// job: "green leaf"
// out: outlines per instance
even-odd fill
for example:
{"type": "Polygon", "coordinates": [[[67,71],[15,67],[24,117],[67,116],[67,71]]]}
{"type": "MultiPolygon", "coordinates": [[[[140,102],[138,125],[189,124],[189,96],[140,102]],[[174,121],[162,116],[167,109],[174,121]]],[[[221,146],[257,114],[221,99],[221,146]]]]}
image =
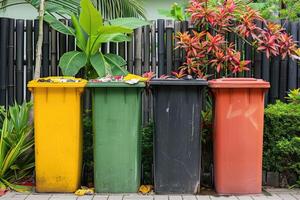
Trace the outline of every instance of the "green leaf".
{"type": "Polygon", "coordinates": [[[112,25],[125,27],[129,28],[134,29],[144,26],[151,24],[147,21],[141,19],[135,18],[116,18],[118,19],[109,20],[109,22],[108,23],[112,25]]]}
{"type": "Polygon", "coordinates": [[[104,34],[100,35],[97,39],[97,42],[103,43],[112,42],[120,42],[131,41],[131,37],[128,36],[124,34],[120,33],[116,33],[114,34],[104,34]]]}
{"type": "Polygon", "coordinates": [[[44,19],[51,27],[59,32],[67,35],[71,35],[74,36],[75,34],[75,32],[73,28],[69,27],[61,22],[53,16],[49,14],[45,14],[44,19]]]}
{"type": "Polygon", "coordinates": [[[86,47],[87,40],[81,27],[77,18],[73,13],[71,16],[71,18],[72,22],[76,32],[75,31],[76,37],[76,43],[79,48],[83,51],[87,48],[86,47]]]}
{"type": "Polygon", "coordinates": [[[79,18],[80,24],[85,32],[90,36],[92,35],[96,35],[98,31],[98,30],[103,24],[103,22],[102,17],[100,13],[94,6],[90,0],[81,0],[80,6],[81,4],[82,11],[79,18]]]}
{"type": "Polygon", "coordinates": [[[96,71],[99,77],[104,77],[106,74],[106,65],[105,60],[103,54],[99,52],[100,53],[94,54],[96,55],[91,56],[90,61],[93,67],[96,71]]]}
{"type": "Polygon", "coordinates": [[[87,58],[84,52],[72,51],[66,53],[60,58],[59,65],[62,70],[63,75],[68,76],[75,76],[81,68],[85,66],[87,62],[87,58]]]}
{"type": "Polygon", "coordinates": [[[91,36],[88,40],[87,46],[85,51],[87,55],[93,55],[99,51],[101,44],[101,43],[116,42],[120,42],[131,41],[131,38],[124,34],[120,33],[117,33],[113,34],[100,34],[96,36],[91,36]]]}
{"type": "Polygon", "coordinates": [[[132,33],[133,31],[133,29],[121,26],[107,25],[105,26],[103,26],[99,28],[99,33],[101,34],[105,34],[120,33],[132,33]]]}
{"type": "Polygon", "coordinates": [[[108,54],[104,55],[106,61],[110,64],[112,73],[114,75],[127,75],[128,73],[128,72],[123,66],[127,64],[125,60],[120,56],[113,54],[108,54]]]}

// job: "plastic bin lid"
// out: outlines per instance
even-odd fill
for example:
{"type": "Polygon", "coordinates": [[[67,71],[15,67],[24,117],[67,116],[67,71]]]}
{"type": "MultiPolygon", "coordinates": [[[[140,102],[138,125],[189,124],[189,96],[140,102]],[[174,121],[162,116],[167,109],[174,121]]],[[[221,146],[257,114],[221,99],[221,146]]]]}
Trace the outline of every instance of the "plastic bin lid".
{"type": "Polygon", "coordinates": [[[87,82],[88,81],[80,78],[62,76],[58,76],[56,77],[52,77],[38,78],[40,79],[30,81],[27,86],[29,87],[27,88],[82,88],[86,86],[87,82]]]}
{"type": "Polygon", "coordinates": [[[192,79],[194,80],[175,79],[152,79],[150,82],[150,86],[183,86],[204,86],[208,85],[208,83],[207,81],[203,79],[198,80],[192,79]]]}
{"type": "Polygon", "coordinates": [[[141,88],[145,87],[145,83],[144,82],[140,82],[136,84],[130,84],[123,82],[89,82],[87,85],[87,87],[92,88],[141,88]]]}
{"type": "Polygon", "coordinates": [[[219,79],[215,79],[208,82],[210,88],[270,88],[270,83],[265,81],[261,79],[249,78],[221,78],[219,79]]]}

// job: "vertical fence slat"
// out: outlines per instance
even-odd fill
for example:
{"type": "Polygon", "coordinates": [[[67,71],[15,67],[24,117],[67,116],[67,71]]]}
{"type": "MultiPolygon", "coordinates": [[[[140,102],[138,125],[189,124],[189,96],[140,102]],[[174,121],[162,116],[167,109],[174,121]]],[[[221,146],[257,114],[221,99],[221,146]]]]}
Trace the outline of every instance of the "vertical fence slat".
{"type": "Polygon", "coordinates": [[[6,106],[7,92],[7,55],[8,39],[9,33],[8,31],[9,19],[5,18],[1,18],[3,19],[0,19],[0,25],[1,29],[0,36],[0,105],[5,106],[6,106]]]}
{"type": "Polygon", "coordinates": [[[17,20],[16,23],[16,99],[17,103],[21,104],[23,102],[24,98],[24,20],[17,20]]]}
{"type": "Polygon", "coordinates": [[[174,43],[176,49],[174,51],[174,68],[173,66],[172,70],[176,70],[180,67],[181,63],[180,50],[180,48],[176,48],[178,46],[177,44],[179,41],[180,40],[176,38],[177,33],[181,31],[181,22],[179,21],[175,21],[174,28],[174,43]]]}
{"type": "MultiPolygon", "coordinates": [[[[67,50],[67,42],[66,44],[67,39],[66,35],[61,33],[57,33],[59,34],[59,45],[58,43],[59,49],[59,59],[67,50]]],[[[61,75],[62,75],[60,67],[58,70],[60,76],[61,75]]],[[[66,21],[65,20],[61,20],[61,22],[66,23],[66,21]]]]}
{"type": "MultiPolygon", "coordinates": [[[[33,24],[32,20],[26,20],[26,84],[30,81],[32,80],[33,76],[33,62],[32,64],[33,58],[33,49],[34,49],[32,45],[33,45],[33,24]]],[[[26,100],[29,101],[30,101],[31,95],[27,88],[26,90],[26,100]]]]}
{"type": "Polygon", "coordinates": [[[116,54],[117,50],[117,46],[116,43],[112,42],[109,44],[109,53],[116,54]]]}
{"type": "Polygon", "coordinates": [[[57,48],[57,32],[53,29],[51,29],[51,48],[50,46],[51,52],[51,76],[57,76],[57,53],[58,55],[57,48]]]}
{"type": "Polygon", "coordinates": [[[46,23],[44,23],[44,34],[43,41],[42,52],[43,50],[42,57],[42,61],[41,72],[41,76],[45,77],[49,76],[49,25],[46,23]]]}
{"type": "MultiPolygon", "coordinates": [[[[74,51],[76,49],[75,42],[75,37],[73,36],[68,35],[68,51],[74,51]]],[[[71,20],[67,20],[67,22],[68,26],[72,26],[72,21],[71,20]]]]}
{"type": "Polygon", "coordinates": [[[275,103],[276,99],[280,98],[279,97],[279,80],[278,82],[280,75],[280,57],[277,56],[277,57],[272,58],[271,64],[272,68],[270,78],[270,84],[271,86],[269,96],[269,102],[271,103],[275,103]]]}
{"type": "MultiPolygon", "coordinates": [[[[188,28],[189,25],[187,21],[183,21],[181,25],[182,31],[183,32],[187,32],[188,28]]],[[[186,59],[186,51],[182,50],[181,53],[181,64],[179,65],[183,64],[183,63],[186,59]]]]}
{"type": "Polygon", "coordinates": [[[13,105],[13,104],[15,100],[15,74],[14,55],[14,47],[15,39],[14,41],[15,25],[15,21],[14,19],[10,19],[9,22],[9,31],[8,50],[8,90],[8,105],[13,105]]]}
{"type": "Polygon", "coordinates": [[[143,31],[144,45],[143,43],[144,52],[143,59],[144,57],[143,62],[143,70],[142,68],[143,73],[150,71],[150,26],[148,25],[144,27],[143,31]]]}
{"type": "Polygon", "coordinates": [[[34,20],[34,53],[33,51],[34,55],[34,63],[35,61],[36,55],[36,51],[35,51],[37,44],[38,37],[39,31],[39,22],[36,18],[36,20],[34,20]]]}
{"type": "Polygon", "coordinates": [[[166,73],[165,70],[165,33],[165,20],[161,19],[159,19],[157,20],[158,26],[158,75],[160,76],[166,73]]]}
{"type": "Polygon", "coordinates": [[[152,23],[150,27],[151,31],[151,70],[155,73],[157,74],[156,65],[157,67],[156,62],[156,22],[154,21],[152,21],[152,23]]]}
{"type": "MultiPolygon", "coordinates": [[[[251,63],[253,59],[252,56],[252,50],[253,50],[251,45],[247,43],[245,43],[245,60],[251,60],[251,63]]],[[[249,66],[249,71],[246,71],[245,74],[246,77],[251,77],[252,75],[252,62],[249,66]]],[[[251,39],[250,42],[252,42],[251,39]]]]}
{"type": "MultiPolygon", "coordinates": [[[[294,59],[289,58],[288,75],[288,89],[293,89],[297,88],[297,61],[293,60],[294,59]]],[[[290,32],[294,39],[297,40],[297,36],[298,32],[297,27],[298,29],[298,22],[291,22],[290,27],[290,32]]]]}
{"type": "Polygon", "coordinates": [[[127,42],[127,70],[132,73],[134,71],[133,67],[134,63],[134,48],[133,37],[132,40],[129,42],[127,42]]]}
{"type": "Polygon", "coordinates": [[[126,55],[125,57],[126,53],[126,43],[124,42],[120,42],[122,43],[118,43],[118,55],[125,59],[126,59],[126,55]]]}
{"type": "MultiPolygon", "coordinates": [[[[254,77],[257,78],[261,78],[262,74],[261,70],[262,68],[262,53],[257,51],[255,51],[254,60],[254,77]]],[[[262,27],[262,23],[259,21],[260,22],[256,22],[256,24],[258,27],[262,27]]]]}
{"type": "Polygon", "coordinates": [[[142,28],[139,28],[134,31],[135,36],[134,37],[134,55],[135,53],[134,60],[134,73],[140,75],[142,74],[142,28]]]}
{"type": "Polygon", "coordinates": [[[167,20],[166,23],[166,68],[165,73],[167,74],[171,74],[171,72],[173,69],[173,49],[174,51],[173,44],[173,37],[174,25],[174,21],[172,20],[167,20]]]}
{"type": "MultiPolygon", "coordinates": [[[[280,100],[285,101],[287,100],[285,98],[288,86],[288,58],[286,58],[281,60],[280,72],[280,76],[279,83],[280,81],[279,92],[279,96],[280,100]]],[[[284,20],[281,21],[281,22],[284,28],[286,28],[287,31],[289,31],[289,24],[284,22],[286,21],[284,20]]]]}

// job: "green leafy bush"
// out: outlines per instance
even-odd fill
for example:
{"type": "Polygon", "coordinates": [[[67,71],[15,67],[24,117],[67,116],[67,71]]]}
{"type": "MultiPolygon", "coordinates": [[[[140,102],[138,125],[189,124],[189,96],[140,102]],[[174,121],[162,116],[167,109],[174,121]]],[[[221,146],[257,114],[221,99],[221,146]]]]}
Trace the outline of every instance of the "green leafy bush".
{"type": "Polygon", "coordinates": [[[298,0],[256,0],[252,3],[250,3],[250,6],[259,11],[264,18],[273,20],[276,19],[285,19],[294,20],[292,21],[299,19],[300,1],[298,0]]]}
{"type": "Polygon", "coordinates": [[[83,151],[83,182],[82,184],[89,187],[93,185],[94,179],[94,173],[93,168],[94,170],[93,148],[94,150],[93,143],[93,133],[92,118],[91,114],[93,113],[89,110],[85,110],[83,114],[83,136],[84,140],[83,151]]]}
{"type": "Polygon", "coordinates": [[[300,108],[299,104],[294,104],[292,103],[288,104],[278,101],[273,105],[269,105],[265,112],[265,119],[264,142],[264,157],[263,164],[264,170],[269,171],[280,172],[287,181],[290,186],[295,184],[300,185],[300,108]]]}
{"type": "Polygon", "coordinates": [[[149,122],[149,124],[142,129],[142,155],[143,175],[143,184],[153,184],[152,172],[153,156],[153,136],[154,126],[153,122],[149,122]]]}
{"type": "Polygon", "coordinates": [[[288,94],[288,97],[285,98],[291,103],[298,104],[300,104],[300,88],[292,90],[290,90],[288,94]]]}

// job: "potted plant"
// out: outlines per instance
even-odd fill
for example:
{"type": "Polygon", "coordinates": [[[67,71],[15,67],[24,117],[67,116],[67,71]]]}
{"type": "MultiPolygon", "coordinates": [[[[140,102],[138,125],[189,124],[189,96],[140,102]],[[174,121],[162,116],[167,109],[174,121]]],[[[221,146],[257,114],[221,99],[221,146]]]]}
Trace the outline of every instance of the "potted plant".
{"type": "Polygon", "coordinates": [[[106,54],[101,51],[101,45],[105,43],[113,43],[130,41],[134,29],[149,23],[143,20],[135,18],[121,18],[105,21],[90,0],[81,0],[81,12],[79,16],[68,12],[72,20],[72,27],[68,27],[60,22],[53,16],[48,15],[47,21],[57,30],[75,36],[78,50],[65,53],[61,58],[59,64],[63,74],[69,76],[75,76],[82,68],[85,78],[90,80],[87,86],[92,90],[93,98],[93,113],[94,141],[94,179],[96,192],[137,192],[140,185],[140,168],[141,164],[140,155],[140,147],[141,105],[141,92],[146,85],[139,80],[146,80],[141,77],[129,74],[124,67],[127,63],[122,57],[115,54],[106,54]],[[136,84],[127,84],[129,83],[138,83],[136,84]]]}
{"type": "Polygon", "coordinates": [[[261,191],[262,163],[262,148],[264,97],[264,92],[270,87],[269,83],[260,80],[249,78],[233,78],[240,72],[248,71],[249,60],[243,60],[242,52],[235,50],[235,44],[229,41],[227,35],[234,34],[259,51],[265,52],[267,57],[274,56],[280,56],[284,59],[287,55],[295,58],[299,58],[299,50],[293,38],[279,25],[266,21],[254,10],[240,1],[231,0],[214,2],[206,0],[191,0],[187,10],[191,17],[191,21],[197,30],[192,33],[180,33],[178,36],[180,40],[179,46],[187,52],[186,57],[187,61],[179,72],[183,71],[190,75],[212,73],[218,77],[231,77],[209,81],[209,87],[211,88],[215,98],[214,121],[214,164],[215,186],[218,193],[229,194],[258,193],[261,191]],[[261,28],[256,25],[255,20],[263,23],[265,28],[261,28]]]}

